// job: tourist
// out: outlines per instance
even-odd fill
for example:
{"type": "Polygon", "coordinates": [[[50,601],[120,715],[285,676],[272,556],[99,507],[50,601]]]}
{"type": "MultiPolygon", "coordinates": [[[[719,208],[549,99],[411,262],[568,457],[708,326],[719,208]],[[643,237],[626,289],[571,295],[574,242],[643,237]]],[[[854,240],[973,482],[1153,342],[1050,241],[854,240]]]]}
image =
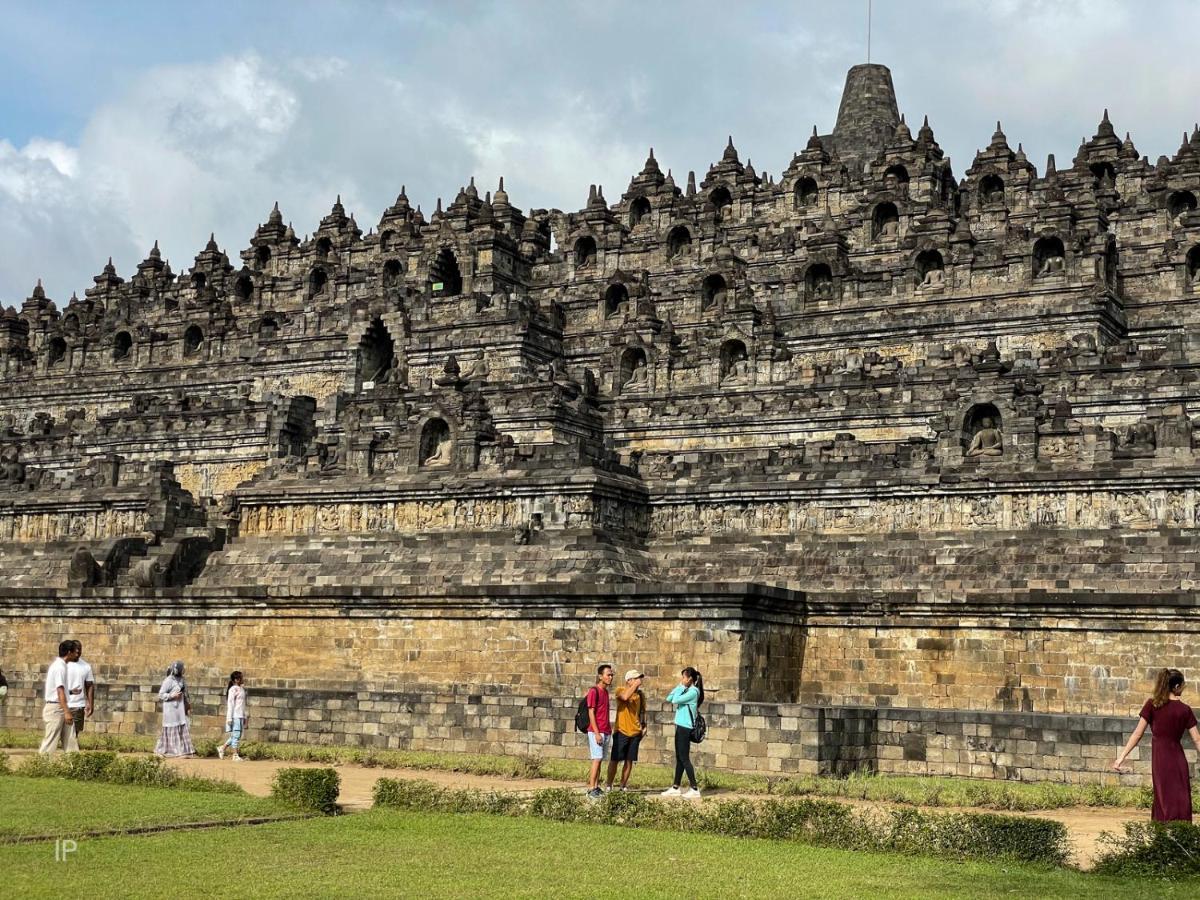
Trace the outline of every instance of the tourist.
{"type": "Polygon", "coordinates": [[[2,668],[0,668],[0,702],[4,701],[8,692],[8,683],[2,668]]]}
{"type": "Polygon", "coordinates": [[[1123,773],[1123,764],[1142,738],[1148,726],[1152,730],[1151,765],[1153,789],[1152,821],[1192,821],[1192,802],[1189,767],[1181,742],[1182,735],[1187,731],[1196,747],[1200,751],[1200,731],[1194,711],[1180,699],[1184,684],[1184,676],[1178,669],[1164,669],[1158,673],[1153,695],[1142,707],[1139,720],[1133,732],[1111,767],[1123,773]]]}
{"type": "Polygon", "coordinates": [[[242,671],[233,671],[230,676],[226,691],[226,713],[225,732],[229,735],[217,748],[219,758],[224,759],[226,746],[233,750],[232,761],[243,761],[238,751],[240,742],[244,732],[246,720],[246,695],[242,671]]]}
{"type": "Polygon", "coordinates": [[[613,789],[617,764],[623,763],[619,790],[626,791],[634,763],[638,760],[638,748],[646,729],[645,713],[646,709],[645,699],[641,689],[644,679],[644,674],[635,669],[625,672],[625,685],[617,691],[616,729],[613,739],[612,751],[607,774],[607,789],[613,789]]]}
{"type": "Polygon", "coordinates": [[[610,747],[611,725],[609,717],[610,707],[610,696],[608,690],[615,674],[611,665],[603,664],[598,667],[596,683],[587,693],[586,700],[589,723],[587,734],[591,764],[587,795],[595,800],[603,795],[599,785],[601,766],[610,747]]]}
{"type": "Polygon", "coordinates": [[[673,785],[661,794],[667,797],[683,797],[689,799],[697,799],[701,797],[690,755],[693,731],[698,715],[698,707],[705,700],[702,674],[693,667],[687,667],[682,670],[679,684],[671,691],[666,700],[675,706],[675,733],[674,742],[676,765],[673,785]],[[681,793],[682,776],[686,773],[690,785],[689,790],[681,793]]]}
{"type": "Polygon", "coordinates": [[[38,752],[43,755],[52,755],[60,749],[70,752],[79,750],[73,724],[73,714],[68,705],[66,688],[68,662],[76,659],[75,644],[73,640],[62,640],[59,645],[57,658],[51,662],[47,670],[44,691],[43,720],[45,724],[44,737],[38,752]]]}
{"type": "Polygon", "coordinates": [[[162,729],[155,750],[156,755],[166,757],[189,757],[195,754],[188,723],[191,707],[187,686],[184,677],[184,665],[182,661],[175,661],[169,668],[158,695],[163,705],[162,720],[162,729]]]}
{"type": "Polygon", "coordinates": [[[86,719],[92,717],[94,709],[94,673],[89,663],[82,659],[82,643],[76,639],[73,643],[75,648],[74,659],[67,662],[67,676],[66,685],[68,706],[72,713],[73,727],[77,741],[84,729],[86,719]]]}

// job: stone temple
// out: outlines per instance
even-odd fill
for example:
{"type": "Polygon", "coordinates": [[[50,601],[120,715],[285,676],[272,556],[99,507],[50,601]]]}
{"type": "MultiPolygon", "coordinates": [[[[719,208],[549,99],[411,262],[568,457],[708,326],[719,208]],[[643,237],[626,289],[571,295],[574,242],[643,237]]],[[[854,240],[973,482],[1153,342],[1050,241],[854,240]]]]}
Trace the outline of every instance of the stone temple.
{"type": "MultiPolygon", "coordinates": [[[[930,128],[901,118],[886,66],[852,68],[832,134],[813,134],[778,176],[756,172],[731,142],[706,174],[677,183],[652,154],[620,194],[593,185],[580,211],[520,210],[501,186],[484,196],[473,183],[426,218],[403,193],[367,232],[338,203],[303,242],[277,207],[236,255],[211,242],[178,274],[156,248],[125,278],[110,265],[60,308],[39,288],[0,318],[0,660],[13,685],[0,722],[37,726],[41,673],[61,636],[79,637],[101,680],[96,730],[154,732],[157,684],[171,659],[188,662],[201,735],[220,726],[219,693],[231,668],[246,671],[258,738],[579,757],[571,713],[600,661],[645,669],[652,697],[667,692],[683,664],[703,669],[712,697],[701,765],[779,773],[869,770],[1076,781],[1097,778],[1162,664],[1195,672],[1200,484],[1193,414],[1200,412],[1200,130],[1153,164],[1104,117],[1070,162],[1036,167],[999,129],[957,176],[930,128]]],[[[666,708],[658,716],[648,749],[667,757],[666,708]]]]}

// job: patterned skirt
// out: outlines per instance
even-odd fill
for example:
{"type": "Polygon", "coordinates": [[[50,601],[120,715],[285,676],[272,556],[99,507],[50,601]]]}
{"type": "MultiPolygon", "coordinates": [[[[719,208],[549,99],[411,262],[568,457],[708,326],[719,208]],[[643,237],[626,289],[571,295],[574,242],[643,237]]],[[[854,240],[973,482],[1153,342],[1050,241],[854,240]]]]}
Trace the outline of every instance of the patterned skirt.
{"type": "Polygon", "coordinates": [[[187,723],[177,726],[163,727],[156,745],[155,754],[164,757],[178,757],[195,755],[195,751],[187,723]]]}

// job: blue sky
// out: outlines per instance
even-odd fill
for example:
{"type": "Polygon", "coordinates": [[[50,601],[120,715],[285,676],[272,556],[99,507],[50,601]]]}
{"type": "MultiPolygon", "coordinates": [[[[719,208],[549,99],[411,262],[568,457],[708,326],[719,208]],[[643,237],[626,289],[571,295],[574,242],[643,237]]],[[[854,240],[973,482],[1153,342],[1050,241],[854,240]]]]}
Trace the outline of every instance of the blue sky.
{"type": "MultiPolygon", "coordinates": [[[[482,191],[504,174],[512,202],[520,207],[581,208],[590,183],[601,183],[610,202],[619,197],[651,147],[679,181],[720,157],[727,133],[759,170],[779,174],[816,124],[825,133],[832,127],[845,70],[865,57],[865,2],[605,2],[275,3],[25,3],[3,2],[7,42],[0,69],[0,304],[19,304],[40,276],[59,303],[85,288],[110,254],[126,276],[156,238],[177,272],[188,266],[211,232],[233,257],[276,200],[301,235],[312,230],[339,192],[364,229],[374,224],[402,186],[428,211],[473,176],[482,191]]],[[[875,0],[873,58],[892,67],[901,109],[915,125],[925,113],[960,177],[1001,118],[1011,143],[1020,142],[1041,170],[1048,151],[1069,162],[1082,136],[1093,134],[1103,108],[1151,159],[1176,151],[1182,132],[1200,118],[1200,4],[1175,0],[1146,4],[1113,0],[875,0]]]]}

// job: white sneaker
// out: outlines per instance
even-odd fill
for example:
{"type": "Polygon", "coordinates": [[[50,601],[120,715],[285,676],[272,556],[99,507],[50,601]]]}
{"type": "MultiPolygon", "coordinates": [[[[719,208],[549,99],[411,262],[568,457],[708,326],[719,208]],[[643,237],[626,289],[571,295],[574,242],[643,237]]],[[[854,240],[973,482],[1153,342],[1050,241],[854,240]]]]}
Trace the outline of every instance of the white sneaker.
{"type": "Polygon", "coordinates": [[[219,759],[223,760],[225,757],[225,749],[224,745],[218,745],[217,751],[219,759]]]}
{"type": "Polygon", "coordinates": [[[667,797],[679,797],[683,795],[678,787],[673,786],[661,792],[660,796],[667,797]]]}
{"type": "Polygon", "coordinates": [[[701,799],[701,792],[695,788],[690,788],[681,795],[685,799],[701,799]]]}
{"type": "MultiPolygon", "coordinates": [[[[235,753],[232,757],[232,761],[238,762],[243,761],[243,758],[239,755],[235,753]]],[[[697,795],[698,797],[698,792],[697,795]]]]}

